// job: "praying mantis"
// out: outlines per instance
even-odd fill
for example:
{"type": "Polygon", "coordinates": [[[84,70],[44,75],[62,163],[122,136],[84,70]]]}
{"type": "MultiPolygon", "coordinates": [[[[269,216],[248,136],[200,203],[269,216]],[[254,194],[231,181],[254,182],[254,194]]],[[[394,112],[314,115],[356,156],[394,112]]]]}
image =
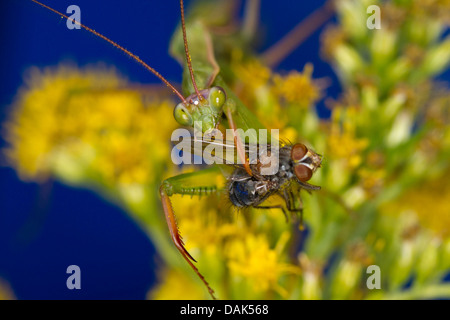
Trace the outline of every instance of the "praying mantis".
{"type": "MultiPolygon", "coordinates": [[[[227,186],[217,185],[215,177],[223,174],[223,170],[217,165],[193,172],[172,177],[163,181],[159,191],[164,214],[172,241],[179,252],[205,285],[212,298],[215,298],[213,289],[194,264],[195,260],[185,248],[176,222],[176,218],[170,199],[174,194],[193,195],[209,194],[226,189],[233,205],[239,208],[251,207],[258,208],[271,208],[262,204],[266,198],[277,195],[285,200],[286,206],[275,206],[285,213],[286,209],[291,212],[302,212],[301,202],[299,195],[300,189],[317,190],[321,188],[306,183],[321,165],[321,156],[303,144],[282,144],[279,150],[281,157],[278,172],[263,178],[260,173],[261,165],[249,162],[248,146],[262,144],[258,135],[249,135],[245,141],[237,132],[238,129],[266,129],[237,96],[230,90],[220,72],[220,66],[216,59],[211,35],[204,24],[195,22],[188,25],[185,19],[183,0],[180,0],[181,22],[181,34],[176,34],[172,42],[171,53],[184,65],[183,78],[183,93],[177,89],[156,70],[130,51],[96,31],[36,0],[31,1],[79,25],[86,30],[109,43],[136,61],[166,84],[181,101],[174,109],[174,118],[180,125],[193,128],[196,123],[201,123],[200,128],[201,133],[208,133],[219,129],[219,125],[224,125],[230,129],[233,134],[233,143],[224,143],[223,146],[234,148],[240,163],[235,165],[227,166],[230,172],[230,166],[233,172],[227,176],[227,186]],[[259,186],[259,190],[241,189],[253,187],[254,184],[259,186]],[[194,39],[195,49],[191,51],[192,43],[189,39],[194,39]],[[253,198],[248,197],[249,192],[253,192],[253,198]],[[194,31],[196,36],[191,36],[194,31]]],[[[213,141],[203,140],[205,145],[213,141]]]]}

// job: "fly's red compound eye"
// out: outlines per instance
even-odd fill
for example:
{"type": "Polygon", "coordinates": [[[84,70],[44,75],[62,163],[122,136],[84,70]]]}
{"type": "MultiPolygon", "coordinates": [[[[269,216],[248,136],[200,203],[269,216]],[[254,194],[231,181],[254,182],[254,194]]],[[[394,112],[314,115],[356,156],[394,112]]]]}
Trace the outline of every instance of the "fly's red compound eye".
{"type": "Polygon", "coordinates": [[[313,173],[311,169],[308,167],[300,164],[300,165],[295,166],[294,171],[296,176],[300,181],[305,182],[311,179],[313,173]]]}
{"type": "Polygon", "coordinates": [[[306,154],[308,151],[307,147],[304,145],[300,143],[293,145],[291,151],[291,159],[294,161],[298,161],[302,159],[306,154]]]}

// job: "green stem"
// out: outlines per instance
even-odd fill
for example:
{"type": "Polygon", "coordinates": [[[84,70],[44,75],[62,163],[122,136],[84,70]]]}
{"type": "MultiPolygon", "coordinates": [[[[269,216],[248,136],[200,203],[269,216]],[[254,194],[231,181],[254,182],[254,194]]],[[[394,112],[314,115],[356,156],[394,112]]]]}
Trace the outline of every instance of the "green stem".
{"type": "Polygon", "coordinates": [[[408,300],[427,299],[450,298],[450,283],[443,284],[435,284],[426,286],[416,287],[409,290],[402,291],[393,293],[389,293],[383,296],[382,295],[382,299],[391,300],[408,300]]]}

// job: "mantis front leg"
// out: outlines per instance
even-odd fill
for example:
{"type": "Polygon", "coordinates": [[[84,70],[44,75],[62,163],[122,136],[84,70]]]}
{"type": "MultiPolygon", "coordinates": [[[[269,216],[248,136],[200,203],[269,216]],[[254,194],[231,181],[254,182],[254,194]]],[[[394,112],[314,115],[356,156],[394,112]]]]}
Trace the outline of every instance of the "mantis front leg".
{"type": "Polygon", "coordinates": [[[251,176],[253,175],[250,167],[248,158],[246,154],[244,145],[236,130],[238,129],[234,120],[235,107],[231,102],[230,104],[228,99],[224,106],[224,112],[228,120],[229,125],[232,130],[233,134],[234,143],[236,147],[237,153],[239,160],[243,163],[245,171],[251,176]]]}
{"type": "Polygon", "coordinates": [[[180,253],[206,286],[213,299],[216,299],[214,295],[214,291],[195,265],[194,264],[196,261],[185,248],[177,223],[176,218],[170,198],[173,194],[190,195],[205,195],[213,193],[222,187],[217,184],[218,179],[222,174],[218,167],[216,166],[210,168],[195,172],[180,175],[169,178],[163,182],[160,188],[160,194],[163,208],[166,220],[172,240],[180,253]]]}
{"type": "Polygon", "coordinates": [[[237,128],[247,131],[254,130],[255,134],[249,136],[249,142],[256,144],[260,142],[256,130],[267,130],[259,121],[256,116],[252,113],[232,91],[223,80],[220,76],[217,76],[214,84],[224,89],[227,95],[227,99],[223,106],[223,113],[228,121],[229,128],[232,129],[234,141],[239,159],[244,166],[245,171],[251,176],[253,176],[250,166],[248,158],[245,151],[244,142],[237,132],[237,128]]]}

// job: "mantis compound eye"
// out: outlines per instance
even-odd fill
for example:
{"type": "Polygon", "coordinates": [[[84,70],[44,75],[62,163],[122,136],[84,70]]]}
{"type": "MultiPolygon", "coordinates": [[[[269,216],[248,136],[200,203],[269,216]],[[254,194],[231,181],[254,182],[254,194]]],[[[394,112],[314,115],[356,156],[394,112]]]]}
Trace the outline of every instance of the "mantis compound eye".
{"type": "Polygon", "coordinates": [[[210,105],[216,112],[220,112],[226,100],[226,96],[225,91],[221,88],[216,86],[216,87],[211,88],[209,94],[209,101],[210,105]]]}
{"type": "Polygon", "coordinates": [[[174,117],[177,122],[181,125],[186,126],[192,126],[193,124],[193,120],[188,110],[183,103],[180,103],[175,107],[174,112],[174,117]]]}

